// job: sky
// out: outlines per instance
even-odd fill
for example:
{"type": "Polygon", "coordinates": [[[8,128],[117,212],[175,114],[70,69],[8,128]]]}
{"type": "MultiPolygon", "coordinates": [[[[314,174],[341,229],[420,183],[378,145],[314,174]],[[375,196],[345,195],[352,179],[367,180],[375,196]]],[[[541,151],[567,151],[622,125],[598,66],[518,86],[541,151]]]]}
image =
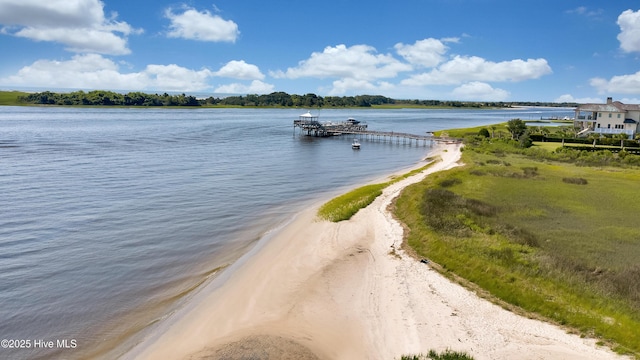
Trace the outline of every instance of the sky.
{"type": "Polygon", "coordinates": [[[301,95],[309,93],[325,96],[381,95],[397,99],[481,101],[520,101],[602,103],[609,97],[627,103],[640,103],[640,6],[637,1],[553,0],[381,0],[355,1],[341,0],[309,1],[258,0],[176,1],[154,0],[0,0],[0,90],[99,90],[185,93],[204,97],[225,94],[266,94],[278,91],[301,95]]]}

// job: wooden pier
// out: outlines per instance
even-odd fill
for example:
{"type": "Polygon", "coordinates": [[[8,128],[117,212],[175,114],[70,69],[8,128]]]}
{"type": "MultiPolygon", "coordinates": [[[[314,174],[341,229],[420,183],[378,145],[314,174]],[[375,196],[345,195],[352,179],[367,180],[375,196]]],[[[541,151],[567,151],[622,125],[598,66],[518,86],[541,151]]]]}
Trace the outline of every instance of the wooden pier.
{"type": "Polygon", "coordinates": [[[314,116],[309,113],[301,115],[298,120],[294,120],[294,135],[295,133],[295,128],[300,128],[300,131],[308,136],[325,137],[329,136],[352,135],[356,135],[360,139],[382,142],[387,142],[412,145],[415,141],[415,145],[431,146],[435,143],[458,143],[459,139],[444,137],[436,137],[431,132],[424,135],[420,135],[405,133],[369,130],[366,124],[360,122],[352,121],[354,119],[339,123],[322,123],[318,121],[318,116],[314,116]]]}

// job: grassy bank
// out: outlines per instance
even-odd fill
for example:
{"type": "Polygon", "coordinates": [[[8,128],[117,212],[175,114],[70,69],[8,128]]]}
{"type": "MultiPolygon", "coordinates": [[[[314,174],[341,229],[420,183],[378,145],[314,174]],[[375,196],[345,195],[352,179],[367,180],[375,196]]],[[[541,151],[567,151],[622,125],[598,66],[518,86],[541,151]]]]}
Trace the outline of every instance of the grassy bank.
{"type": "Polygon", "coordinates": [[[12,106],[23,105],[18,101],[18,97],[27,95],[28,94],[24,92],[12,91],[0,91],[0,105],[8,106],[12,106]]]}
{"type": "Polygon", "coordinates": [[[321,206],[318,212],[318,216],[322,219],[333,222],[337,222],[350,219],[354,215],[361,209],[372,203],[378,196],[382,194],[383,189],[396,182],[416,174],[425,170],[433,164],[434,159],[429,159],[430,163],[420,168],[411,171],[398,177],[393,177],[390,181],[382,183],[367,185],[353,190],[347,193],[333,199],[321,206]]]}
{"type": "Polygon", "coordinates": [[[640,195],[637,191],[640,168],[587,167],[545,160],[539,161],[527,156],[509,152],[509,146],[499,140],[484,139],[482,147],[467,145],[462,155],[465,166],[429,176],[422,182],[408,187],[396,201],[396,215],[410,228],[406,242],[421,256],[431,259],[444,274],[459,276],[483,288],[496,298],[559,324],[566,325],[583,336],[599,338],[620,353],[640,354],[640,263],[640,224],[635,217],[640,211],[640,195]]]}

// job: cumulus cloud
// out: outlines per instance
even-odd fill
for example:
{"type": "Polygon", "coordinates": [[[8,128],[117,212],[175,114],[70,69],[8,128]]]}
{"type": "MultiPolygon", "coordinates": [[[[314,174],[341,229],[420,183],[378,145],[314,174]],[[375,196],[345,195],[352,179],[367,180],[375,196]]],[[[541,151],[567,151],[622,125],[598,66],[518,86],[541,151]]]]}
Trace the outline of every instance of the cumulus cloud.
{"type": "Polygon", "coordinates": [[[207,80],[212,74],[208,69],[196,70],[188,69],[175,64],[165,65],[152,65],[147,66],[141,73],[145,79],[149,79],[147,88],[160,89],[170,91],[200,91],[209,88],[207,80]]]}
{"type": "Polygon", "coordinates": [[[174,9],[168,8],[165,12],[165,17],[171,21],[167,35],[168,37],[189,39],[194,40],[216,42],[235,42],[239,34],[238,25],[234,22],[230,20],[226,20],[217,15],[211,14],[208,10],[199,11],[193,8],[185,7],[181,13],[174,13],[174,9]]]}
{"type": "Polygon", "coordinates": [[[266,83],[259,80],[254,80],[250,84],[234,83],[219,86],[213,91],[217,93],[236,94],[265,94],[270,93],[274,91],[274,85],[266,83]]]}
{"type": "Polygon", "coordinates": [[[148,65],[144,70],[137,72],[124,73],[120,71],[118,64],[98,54],[87,54],[85,55],[75,55],[72,59],[64,61],[46,60],[39,60],[19,70],[17,74],[0,79],[0,85],[52,88],[106,89],[129,90],[191,91],[201,91],[209,88],[208,79],[213,73],[207,69],[197,70],[188,69],[174,64],[166,65],[148,65]]]}
{"type": "Polygon", "coordinates": [[[609,80],[602,78],[592,78],[590,81],[590,85],[596,88],[600,94],[610,93],[631,94],[640,94],[640,70],[634,74],[614,76],[609,80]]]}
{"type": "Polygon", "coordinates": [[[393,88],[393,85],[387,82],[378,82],[374,83],[364,80],[355,79],[351,78],[344,78],[346,79],[335,80],[332,84],[332,88],[328,91],[329,95],[334,96],[345,95],[352,91],[359,92],[377,92],[389,90],[393,88]]]}
{"type": "Polygon", "coordinates": [[[626,10],[619,15],[617,22],[621,30],[621,31],[617,38],[620,42],[621,49],[626,52],[633,52],[640,51],[640,10],[635,12],[631,10],[626,10]]]}
{"type": "Polygon", "coordinates": [[[236,79],[253,80],[262,80],[265,76],[259,69],[256,65],[249,64],[242,60],[232,60],[226,64],[218,71],[214,73],[215,76],[232,78],[236,79]]]}
{"type": "Polygon", "coordinates": [[[539,78],[552,72],[550,67],[545,59],[532,59],[524,60],[518,59],[509,61],[497,62],[492,62],[476,56],[455,56],[454,58],[446,62],[429,72],[414,75],[409,78],[402,81],[403,85],[415,86],[434,85],[457,85],[468,81],[499,82],[503,82],[508,81],[515,82],[539,78]]]}
{"type": "MultiPolygon", "coordinates": [[[[399,43],[394,46],[398,54],[410,63],[418,66],[429,67],[434,67],[444,60],[444,55],[449,48],[440,40],[430,38],[417,41],[412,45],[406,45],[402,43],[399,43]]],[[[458,38],[450,38],[443,41],[452,42],[458,42],[458,38]]]]}
{"type": "Polygon", "coordinates": [[[0,24],[5,25],[0,29],[2,33],[30,39],[36,41],[47,41],[60,43],[66,46],[66,50],[74,52],[89,52],[116,55],[122,55],[130,53],[127,44],[127,35],[143,32],[140,29],[135,29],[125,22],[116,21],[117,14],[112,14],[111,18],[106,18],[104,12],[104,4],[98,0],[2,0],[0,4],[0,24]]]}
{"type": "Polygon", "coordinates": [[[575,98],[570,94],[563,94],[554,100],[554,102],[559,103],[565,103],[563,102],[570,103],[588,104],[592,103],[604,103],[603,99],[598,98],[588,97],[579,98],[575,98]]]}
{"type": "Polygon", "coordinates": [[[456,88],[452,91],[452,95],[457,99],[461,100],[484,101],[503,101],[509,98],[510,93],[506,90],[494,88],[489,84],[481,82],[469,82],[456,88]]]}
{"type": "Polygon", "coordinates": [[[220,92],[229,93],[268,93],[274,91],[274,86],[262,81],[265,77],[256,65],[249,64],[242,60],[229,61],[216,72],[205,68],[198,70],[190,69],[174,64],[150,64],[140,71],[124,72],[117,63],[99,54],[78,54],[67,60],[39,60],[20,69],[16,74],[0,79],[0,86],[19,86],[41,88],[112,89],[116,90],[171,91],[188,92],[209,90],[213,87],[210,83],[212,78],[221,77],[253,81],[248,84],[236,83],[219,86],[220,92]]]}
{"type": "Polygon", "coordinates": [[[321,52],[315,52],[306,60],[300,62],[297,67],[287,69],[286,72],[279,71],[275,72],[271,72],[271,76],[278,78],[287,78],[294,79],[304,77],[327,78],[347,78],[368,81],[384,78],[393,78],[400,72],[411,70],[411,66],[396,59],[392,56],[387,54],[378,54],[373,47],[365,45],[356,45],[349,47],[342,44],[334,47],[327,47],[321,52]]]}

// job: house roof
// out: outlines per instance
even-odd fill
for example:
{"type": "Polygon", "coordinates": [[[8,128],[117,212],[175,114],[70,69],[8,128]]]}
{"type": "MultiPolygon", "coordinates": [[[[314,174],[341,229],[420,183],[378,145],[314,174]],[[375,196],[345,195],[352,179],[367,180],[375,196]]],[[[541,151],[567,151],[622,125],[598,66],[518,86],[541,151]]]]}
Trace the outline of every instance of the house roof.
{"type": "Polygon", "coordinates": [[[622,109],[626,111],[640,111],[640,105],[636,104],[624,104],[618,101],[614,101],[613,104],[622,109]]]}
{"type": "Polygon", "coordinates": [[[582,111],[605,112],[625,112],[625,110],[621,107],[616,106],[614,102],[610,104],[583,104],[578,106],[576,110],[582,111]]]}
{"type": "Polygon", "coordinates": [[[619,101],[616,101],[605,104],[583,104],[578,106],[575,110],[582,111],[605,112],[618,112],[622,113],[628,111],[640,111],[640,105],[636,104],[624,104],[619,101]]]}

